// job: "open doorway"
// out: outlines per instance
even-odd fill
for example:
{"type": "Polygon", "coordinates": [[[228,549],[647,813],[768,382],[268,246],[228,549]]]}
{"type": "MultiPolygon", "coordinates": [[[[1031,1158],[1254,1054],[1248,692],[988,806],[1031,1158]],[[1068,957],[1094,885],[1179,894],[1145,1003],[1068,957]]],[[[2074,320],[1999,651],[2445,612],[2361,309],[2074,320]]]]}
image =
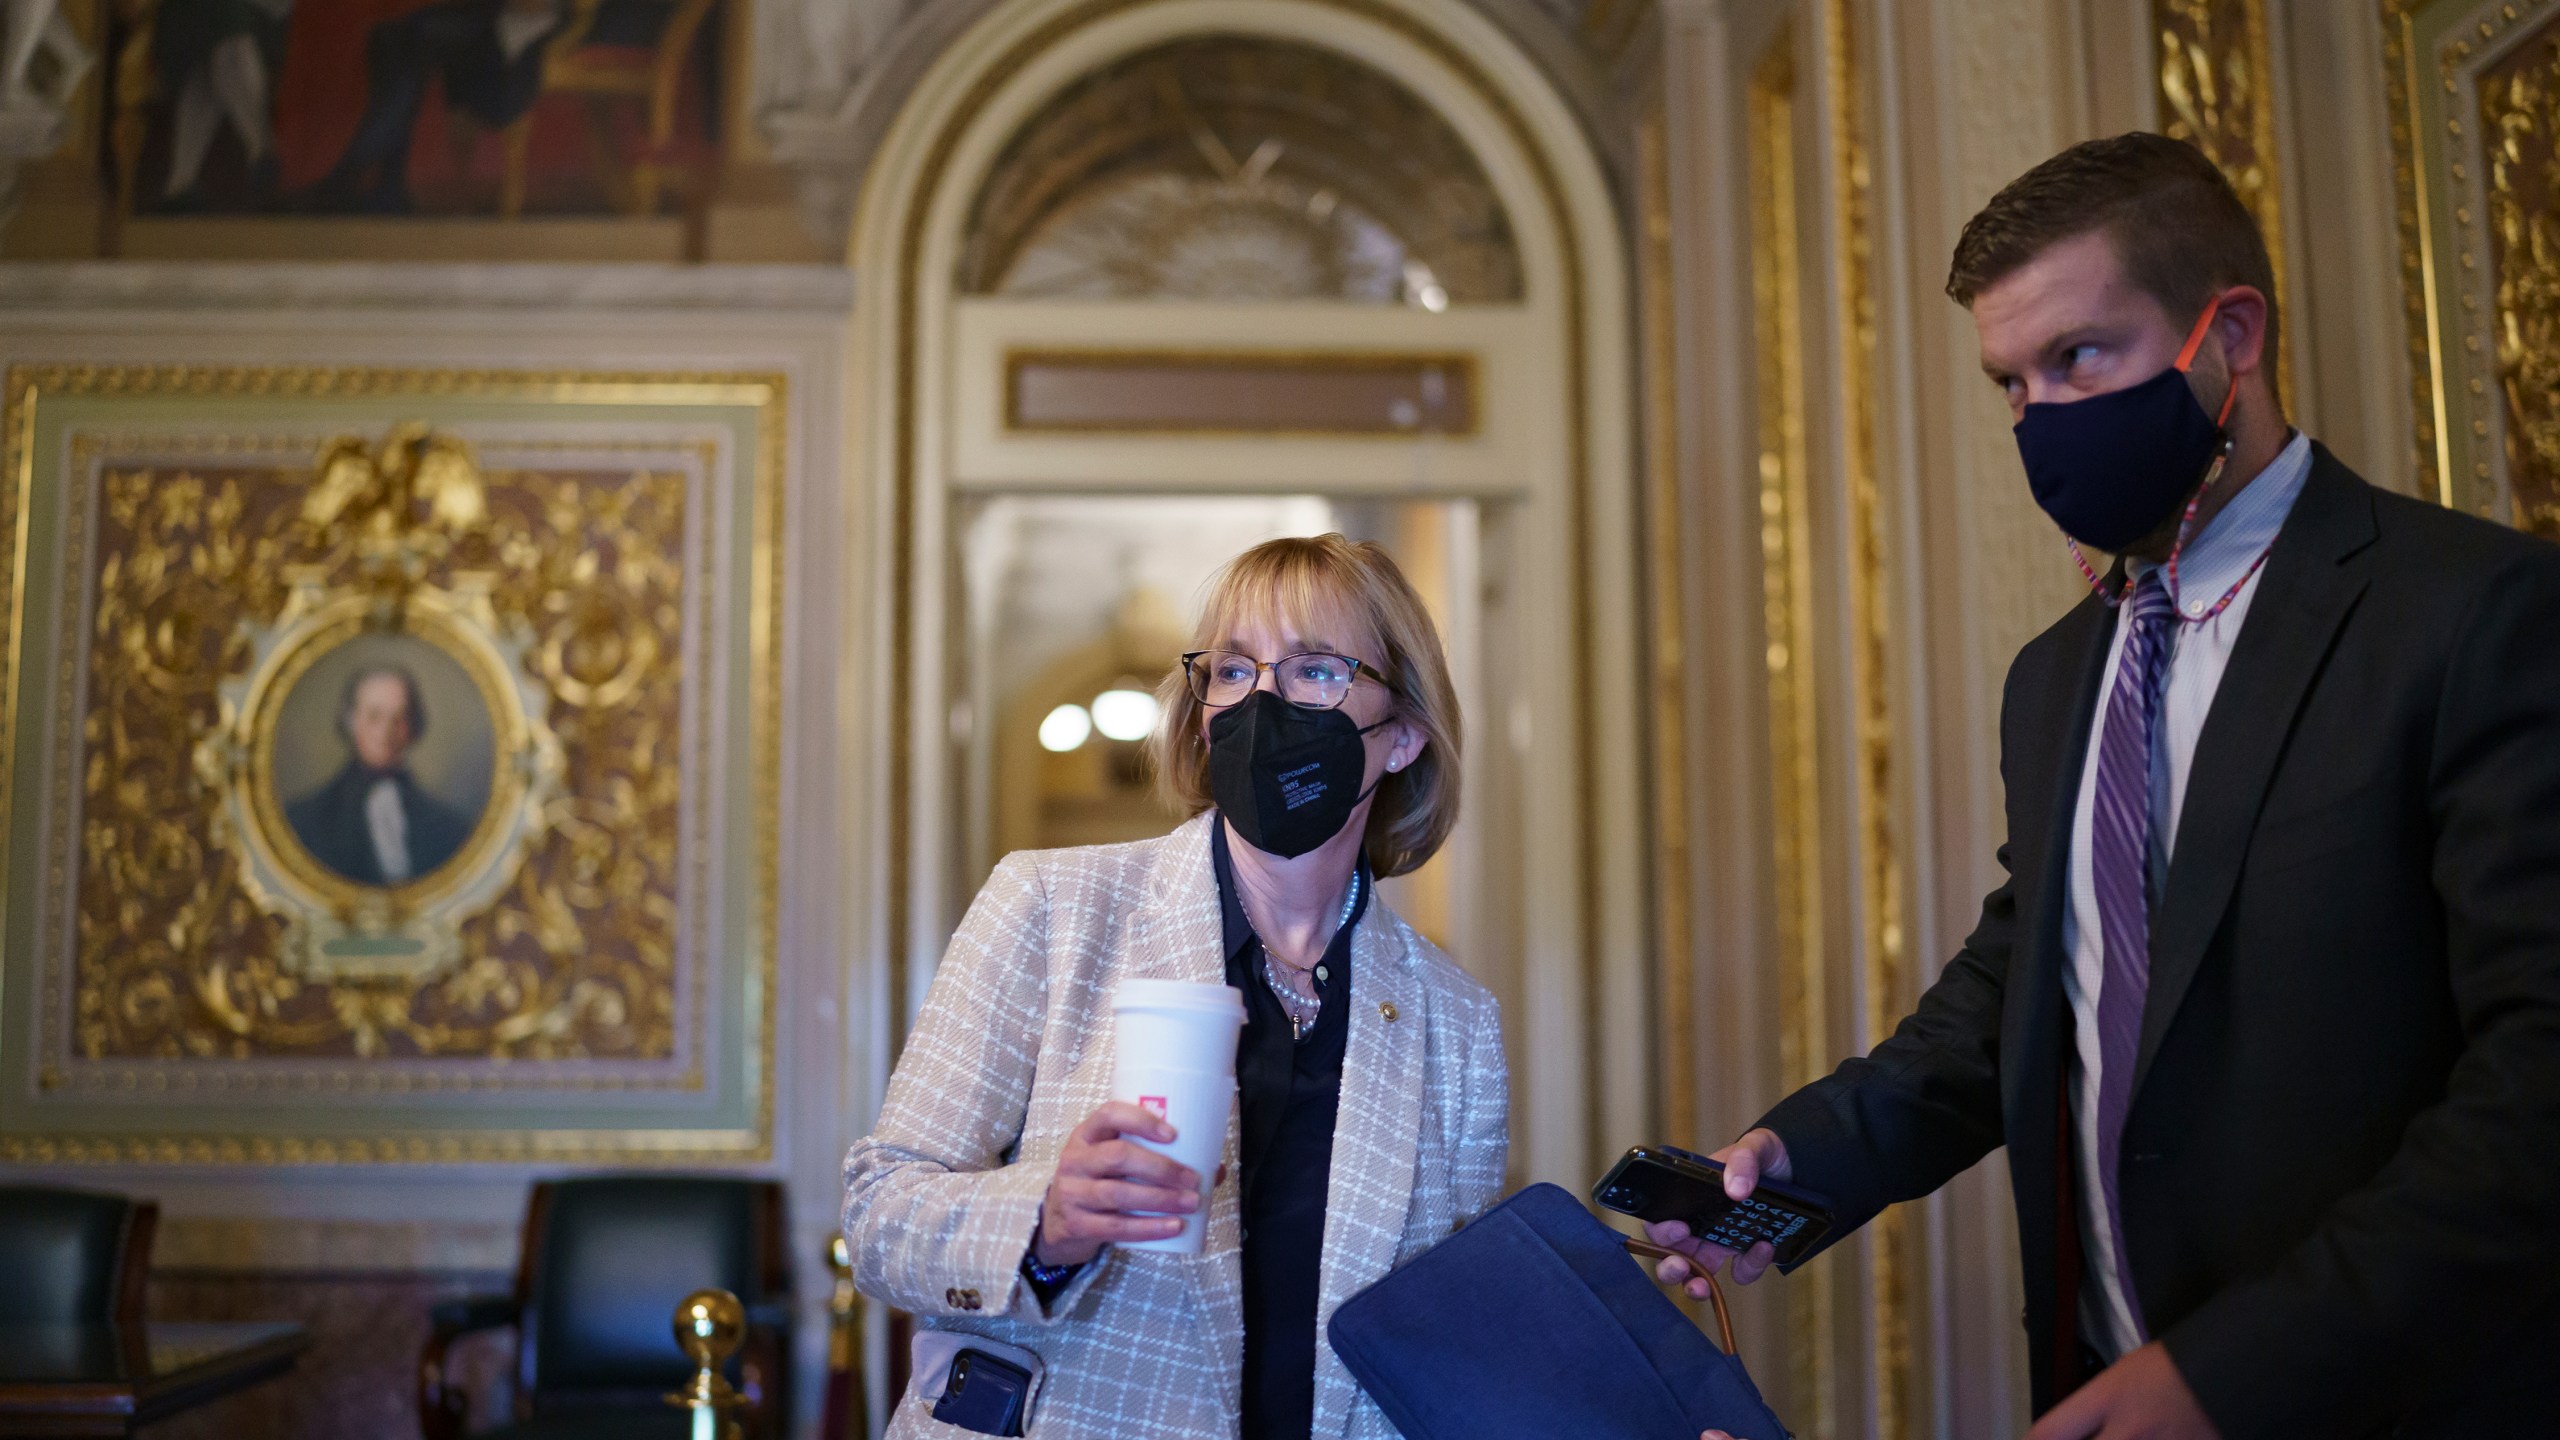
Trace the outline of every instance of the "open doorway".
{"type": "Polygon", "coordinates": [[[1481,900],[1458,906],[1452,895],[1477,895],[1470,871],[1501,803],[1502,767],[1482,713],[1484,630],[1480,506],[1473,500],[1404,500],[1296,495],[1107,496],[1035,494],[974,495],[960,502],[953,569],[963,577],[962,658],[953,670],[952,733],[963,819],[953,830],[958,893],[972,893],[1000,857],[1015,850],[1116,842],[1158,836],[1185,817],[1159,800],[1141,750],[1157,718],[1152,691],[1187,643],[1206,584],[1226,560],[1267,539],[1335,532],[1385,545],[1425,601],[1447,649],[1467,728],[1460,827],[1440,856],[1413,873],[1384,882],[1396,911],[1499,992],[1513,980],[1481,900]]]}
{"type": "Polygon", "coordinates": [[[852,258],[865,276],[859,419],[885,587],[862,598],[889,644],[856,660],[886,736],[871,884],[882,887],[887,1054],[926,989],[952,925],[999,854],[1026,844],[1082,843],[1169,828],[1135,763],[1133,702],[1178,654],[1203,578],[1266,535],[1333,530],[1386,542],[1438,613],[1469,726],[1461,826],[1448,851],[1388,897],[1502,998],[1513,1062],[1515,1175],[1587,1186],[1604,1151],[1646,1138],[1649,1044],[1637,578],[1621,230],[1600,168],[1537,66],[1457,0],[1011,0],[956,42],[917,84],[870,173],[852,258]]]}

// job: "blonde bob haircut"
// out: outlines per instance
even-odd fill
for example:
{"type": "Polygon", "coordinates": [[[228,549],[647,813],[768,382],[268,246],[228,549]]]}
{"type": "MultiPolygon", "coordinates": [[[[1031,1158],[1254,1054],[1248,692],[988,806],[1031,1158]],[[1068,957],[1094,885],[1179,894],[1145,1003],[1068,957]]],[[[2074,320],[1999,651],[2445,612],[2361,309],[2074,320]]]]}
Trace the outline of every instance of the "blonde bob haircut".
{"type": "MultiPolygon", "coordinates": [[[[1365,836],[1365,853],[1374,873],[1385,878],[1418,869],[1444,844],[1457,818],[1460,789],[1461,719],[1440,638],[1420,598],[1383,546],[1330,535],[1272,540],[1236,556],[1213,578],[1189,649],[1227,648],[1242,625],[1252,620],[1334,647],[1362,662],[1361,673],[1385,684],[1394,700],[1385,717],[1410,725],[1427,742],[1412,764],[1382,776],[1373,798],[1365,836]]],[[[1162,718],[1148,745],[1161,794],[1184,813],[1195,815],[1212,806],[1200,703],[1178,663],[1156,688],[1162,718]]]]}

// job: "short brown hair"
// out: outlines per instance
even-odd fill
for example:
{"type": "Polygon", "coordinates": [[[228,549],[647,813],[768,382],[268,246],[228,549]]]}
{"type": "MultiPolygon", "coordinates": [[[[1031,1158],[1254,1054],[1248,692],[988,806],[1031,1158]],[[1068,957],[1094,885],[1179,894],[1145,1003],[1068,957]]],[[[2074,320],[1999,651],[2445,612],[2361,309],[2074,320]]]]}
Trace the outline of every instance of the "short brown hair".
{"type": "MultiPolygon", "coordinates": [[[[1192,648],[1223,646],[1248,617],[1347,644],[1351,625],[1377,640],[1380,654],[1352,656],[1394,696],[1389,717],[1411,725],[1427,741],[1420,755],[1402,769],[1380,778],[1364,838],[1368,864],[1382,878],[1416,870],[1436,852],[1454,827],[1459,805],[1461,718],[1439,636],[1425,606],[1383,546],[1329,535],[1268,541],[1234,558],[1211,581],[1192,648]]],[[[1199,741],[1202,706],[1178,663],[1157,687],[1162,719],[1148,744],[1161,791],[1172,804],[1193,815],[1211,806],[1206,749],[1199,741]]]]}
{"type": "Polygon", "coordinates": [[[2181,324],[2192,324],[2213,296],[2237,285],[2253,286],[2267,298],[2263,370],[2272,388],[2278,371],[2279,323],[2272,261],[2259,229],[2225,174],[2194,145],[2154,133],[2134,132],[2076,145],[2039,164],[2004,187],[1964,226],[1954,251],[1945,293],[1969,310],[1979,294],[2057,243],[2100,229],[2109,236],[2129,279],[2181,324]]]}

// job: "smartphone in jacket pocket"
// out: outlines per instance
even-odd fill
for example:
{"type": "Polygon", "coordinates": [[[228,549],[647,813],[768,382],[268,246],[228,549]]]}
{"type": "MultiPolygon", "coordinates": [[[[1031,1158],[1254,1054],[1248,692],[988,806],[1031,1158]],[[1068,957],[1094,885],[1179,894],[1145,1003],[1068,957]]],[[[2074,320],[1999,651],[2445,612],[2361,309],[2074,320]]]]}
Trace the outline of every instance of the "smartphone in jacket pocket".
{"type": "Polygon", "coordinates": [[[931,1404],[930,1418],[974,1433],[1018,1437],[1026,1434],[1044,1372],[1040,1357],[1026,1349],[961,1331],[918,1331],[910,1348],[916,1398],[931,1404]]]}

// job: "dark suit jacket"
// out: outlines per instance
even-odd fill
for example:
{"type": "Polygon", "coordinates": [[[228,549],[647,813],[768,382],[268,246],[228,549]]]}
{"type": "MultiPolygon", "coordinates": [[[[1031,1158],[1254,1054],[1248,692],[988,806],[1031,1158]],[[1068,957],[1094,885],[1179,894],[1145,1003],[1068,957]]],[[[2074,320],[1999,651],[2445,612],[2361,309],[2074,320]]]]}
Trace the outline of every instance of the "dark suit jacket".
{"type": "MultiPolygon", "coordinates": [[[[375,850],[364,804],[376,776],[351,760],[328,783],[285,805],[287,822],[315,858],[334,872],[356,883],[377,886],[387,884],[375,850]]],[[[468,838],[476,818],[430,795],[403,769],[392,776],[400,792],[413,879],[422,877],[452,858],[468,838]]]]}
{"type": "MultiPolygon", "coordinates": [[[[2123,1218],[2141,1312],[2227,1440],[2272,1436],[2560,1436],[2560,1078],[2560,547],[2374,488],[2316,446],[2311,474],[2276,543],[2200,738],[2164,894],[2153,917],[2151,974],[2121,1167],[2123,1218]]],[[[2069,829],[2114,616],[2093,597],[2028,645],[2011,668],[2001,718],[2010,879],[1985,900],[1978,927],[1892,1038],[1784,1101],[1762,1121],[1787,1143],[1798,1182],[1834,1197],[1846,1230],[1891,1203],[1927,1194],[2005,1142],[2016,1195],[2037,1410],[2059,1399],[2058,1352],[2076,1337],[2077,1316],[2055,1313],[2077,1248],[2062,1111],[2072,1032],[2061,979],[2069,829]]]]}

